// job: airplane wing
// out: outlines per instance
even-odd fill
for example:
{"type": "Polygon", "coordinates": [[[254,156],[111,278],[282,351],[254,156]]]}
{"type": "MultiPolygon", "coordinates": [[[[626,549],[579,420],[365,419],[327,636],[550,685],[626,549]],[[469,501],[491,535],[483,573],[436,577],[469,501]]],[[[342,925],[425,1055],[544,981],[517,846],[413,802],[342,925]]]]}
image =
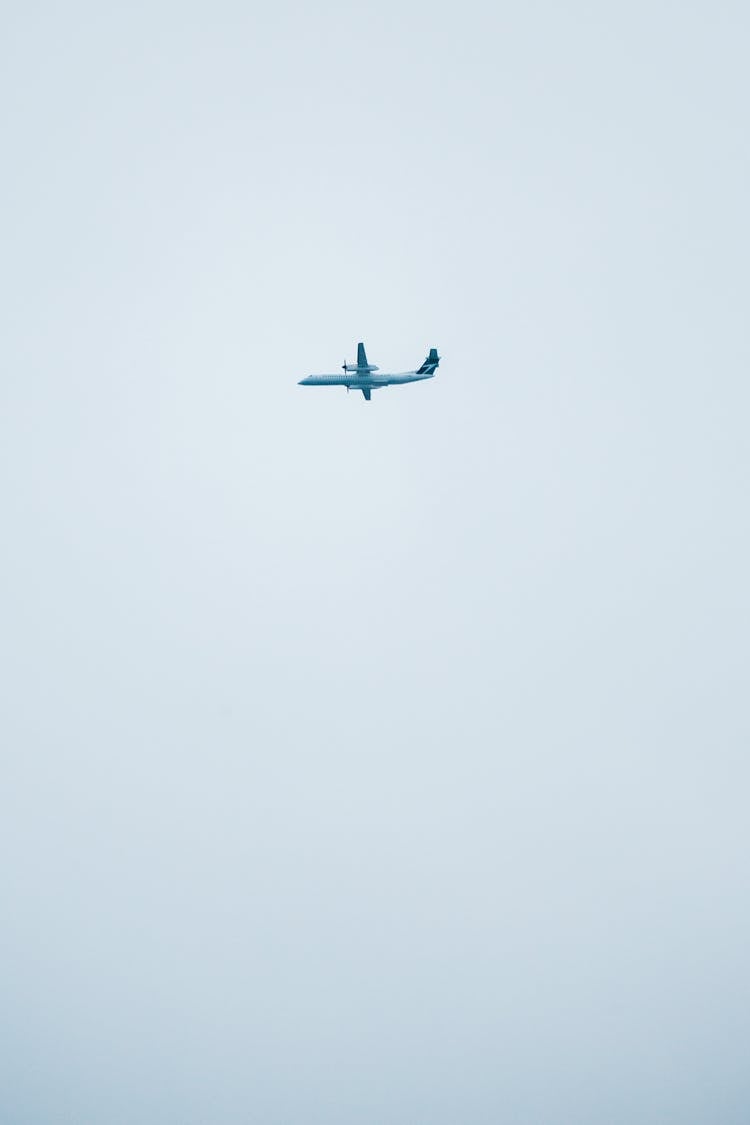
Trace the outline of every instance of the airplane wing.
{"type": "Polygon", "coordinates": [[[357,361],[356,365],[352,364],[346,364],[344,369],[348,372],[354,372],[362,376],[380,369],[376,366],[368,363],[364,345],[361,341],[357,347],[357,361]]]}

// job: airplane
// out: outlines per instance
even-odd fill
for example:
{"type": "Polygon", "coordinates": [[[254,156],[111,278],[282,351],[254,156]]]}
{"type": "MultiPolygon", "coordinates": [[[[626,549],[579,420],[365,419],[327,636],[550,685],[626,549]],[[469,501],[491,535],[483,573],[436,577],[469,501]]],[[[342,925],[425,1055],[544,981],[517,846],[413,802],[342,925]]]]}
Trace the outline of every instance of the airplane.
{"type": "Polygon", "coordinates": [[[299,381],[298,385],[307,386],[346,386],[347,390],[361,390],[365,400],[371,401],[371,392],[382,387],[420,381],[434,377],[440,361],[436,348],[431,348],[428,355],[420,367],[413,371],[391,374],[375,374],[380,368],[368,363],[364,345],[361,341],[357,349],[357,364],[342,364],[343,375],[333,374],[311,375],[299,381]]]}

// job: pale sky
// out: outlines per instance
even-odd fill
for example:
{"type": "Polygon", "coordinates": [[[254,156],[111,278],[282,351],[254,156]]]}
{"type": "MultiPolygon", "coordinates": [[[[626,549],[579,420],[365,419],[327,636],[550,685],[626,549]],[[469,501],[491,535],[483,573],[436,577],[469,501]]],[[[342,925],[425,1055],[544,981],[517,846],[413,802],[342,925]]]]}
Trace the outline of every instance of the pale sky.
{"type": "Polygon", "coordinates": [[[750,969],[748,371],[749,17],[744,3],[500,4],[169,4],[8,4],[0,28],[1,205],[0,468],[2,606],[0,745],[0,1118],[12,1125],[417,1125],[664,1125],[745,1125],[750,1111],[750,969]],[[444,358],[435,380],[363,397],[296,381],[354,359],[359,339],[384,371],[416,367],[433,345],[444,358]]]}

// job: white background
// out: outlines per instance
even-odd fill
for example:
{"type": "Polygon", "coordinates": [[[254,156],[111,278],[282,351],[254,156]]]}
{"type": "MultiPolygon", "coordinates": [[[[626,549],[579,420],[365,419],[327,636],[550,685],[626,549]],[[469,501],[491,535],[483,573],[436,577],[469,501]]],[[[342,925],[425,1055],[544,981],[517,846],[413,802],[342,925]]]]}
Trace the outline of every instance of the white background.
{"type": "Polygon", "coordinates": [[[3,14],[0,397],[2,536],[0,1116],[11,1125],[281,1123],[745,1123],[749,1112],[748,659],[748,18],[742,3],[536,3],[519,5],[8,4],[3,14]],[[358,339],[384,371],[416,367],[433,345],[444,358],[435,380],[363,397],[295,381],[354,359],[358,339]]]}

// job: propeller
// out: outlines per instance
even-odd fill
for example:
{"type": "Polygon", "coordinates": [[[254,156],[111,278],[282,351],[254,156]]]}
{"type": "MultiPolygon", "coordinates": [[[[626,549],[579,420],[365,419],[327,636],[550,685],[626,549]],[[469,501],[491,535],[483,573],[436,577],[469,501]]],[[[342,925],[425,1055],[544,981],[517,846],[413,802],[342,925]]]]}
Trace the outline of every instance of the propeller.
{"type": "Polygon", "coordinates": [[[345,360],[342,366],[342,368],[346,374],[347,368],[347,361],[345,360]]]}

